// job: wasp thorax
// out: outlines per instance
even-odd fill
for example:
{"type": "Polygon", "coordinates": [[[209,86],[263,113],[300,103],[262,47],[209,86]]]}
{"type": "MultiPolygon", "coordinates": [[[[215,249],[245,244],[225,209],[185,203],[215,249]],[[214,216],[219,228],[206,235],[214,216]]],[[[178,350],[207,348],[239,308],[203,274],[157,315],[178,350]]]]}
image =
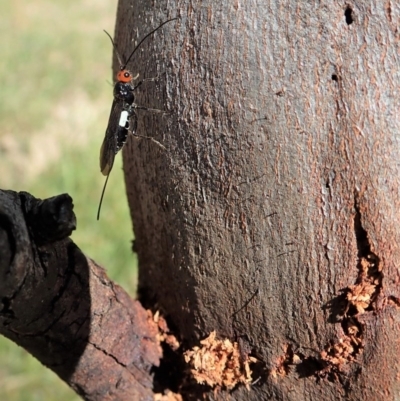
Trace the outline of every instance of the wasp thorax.
{"type": "Polygon", "coordinates": [[[117,81],[122,82],[127,82],[125,83],[132,81],[132,75],[129,71],[124,69],[124,70],[119,71],[117,75],[117,81]]]}

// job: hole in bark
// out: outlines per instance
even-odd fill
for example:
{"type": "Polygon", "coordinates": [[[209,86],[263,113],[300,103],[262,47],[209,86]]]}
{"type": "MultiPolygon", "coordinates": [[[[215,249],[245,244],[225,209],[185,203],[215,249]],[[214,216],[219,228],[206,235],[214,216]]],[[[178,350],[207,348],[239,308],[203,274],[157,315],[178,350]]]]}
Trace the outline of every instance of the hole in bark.
{"type": "Polygon", "coordinates": [[[332,74],[331,79],[336,82],[338,82],[338,78],[337,74],[332,74]]]}
{"type": "Polygon", "coordinates": [[[329,312],[328,322],[332,324],[338,323],[342,321],[346,312],[348,309],[347,293],[346,289],[342,289],[340,294],[329,301],[323,306],[323,310],[328,310],[329,312]]]}
{"type": "Polygon", "coordinates": [[[354,232],[356,237],[358,264],[357,263],[358,275],[355,284],[349,286],[343,290],[341,290],[342,294],[334,299],[329,306],[331,309],[331,314],[330,319],[341,319],[341,325],[344,332],[337,341],[328,343],[320,354],[322,361],[326,366],[320,371],[316,373],[318,377],[330,380],[337,380],[343,372],[343,366],[356,360],[357,356],[363,352],[364,344],[364,327],[357,317],[365,312],[374,310],[374,303],[381,290],[383,275],[379,257],[372,252],[372,246],[368,232],[363,225],[363,212],[366,216],[366,221],[368,221],[368,215],[360,205],[359,195],[356,190],[354,197],[354,232]]]}
{"type": "Polygon", "coordinates": [[[350,6],[348,6],[345,11],[345,18],[347,25],[348,25],[352,24],[354,20],[353,17],[353,11],[350,6]]]}
{"type": "Polygon", "coordinates": [[[312,357],[306,357],[301,363],[296,366],[296,371],[300,379],[301,378],[305,378],[313,376],[318,372],[322,370],[325,366],[318,358],[312,357]]]}
{"type": "Polygon", "coordinates": [[[400,307],[400,299],[396,297],[392,296],[389,296],[388,299],[388,304],[391,305],[395,305],[397,308],[400,307]]]}
{"type": "Polygon", "coordinates": [[[153,369],[154,375],[154,393],[162,393],[166,388],[174,392],[179,393],[181,392],[181,387],[184,376],[186,365],[184,360],[183,355],[175,352],[167,345],[163,343],[162,345],[163,351],[163,358],[161,359],[160,366],[153,369]]]}
{"type": "MultiPolygon", "coordinates": [[[[181,394],[184,400],[193,401],[204,398],[203,395],[211,389],[207,386],[201,385],[192,380],[189,376],[188,366],[184,359],[182,350],[186,348],[187,343],[185,345],[181,343],[181,347],[175,351],[166,342],[162,342],[161,345],[163,352],[163,356],[158,367],[153,366],[151,372],[153,375],[153,388],[155,393],[164,393],[166,389],[179,394],[181,394]]],[[[149,300],[151,299],[147,290],[142,288],[141,294],[145,300],[151,303],[149,300]]],[[[176,327],[174,325],[168,318],[167,323],[171,333],[177,333],[176,327]]],[[[154,304],[156,302],[152,297],[154,304]]]]}
{"type": "Polygon", "coordinates": [[[374,309],[374,302],[378,296],[381,290],[383,277],[380,264],[380,259],[376,254],[372,252],[371,246],[367,232],[362,224],[362,219],[361,210],[357,193],[356,192],[354,202],[355,215],[354,218],[354,228],[357,244],[359,261],[357,267],[359,271],[357,280],[354,286],[348,286],[348,292],[347,297],[352,308],[354,308],[354,314],[374,309]]]}
{"type": "Polygon", "coordinates": [[[267,379],[266,368],[265,363],[260,360],[257,360],[259,361],[251,365],[253,383],[251,383],[251,386],[255,386],[259,387],[266,383],[267,379]]]}
{"type": "Polygon", "coordinates": [[[325,366],[323,369],[317,372],[317,377],[332,380],[336,380],[343,376],[343,366],[349,363],[353,363],[359,355],[363,352],[364,344],[364,325],[358,320],[357,316],[366,312],[374,310],[374,303],[381,290],[383,276],[379,257],[372,252],[372,246],[368,232],[363,225],[363,212],[366,216],[366,221],[368,221],[368,215],[360,205],[360,200],[357,191],[355,191],[354,198],[354,232],[356,239],[358,264],[357,262],[358,275],[355,284],[350,285],[341,291],[341,294],[328,303],[327,307],[331,312],[329,318],[330,322],[340,321],[343,331],[341,337],[336,341],[328,343],[320,354],[321,361],[325,366]]]}
{"type": "Polygon", "coordinates": [[[371,252],[366,231],[363,227],[361,221],[361,214],[357,199],[356,197],[354,206],[355,210],[354,225],[354,229],[357,242],[358,254],[359,259],[364,256],[369,255],[371,252]]]}
{"type": "Polygon", "coordinates": [[[188,366],[184,360],[183,354],[179,350],[175,353],[167,344],[163,343],[161,345],[163,349],[163,358],[161,359],[159,367],[153,367],[151,373],[154,373],[153,386],[154,393],[164,393],[165,390],[169,390],[182,396],[185,401],[195,401],[205,399],[205,394],[210,392],[211,388],[207,385],[198,383],[189,375],[188,366]]]}

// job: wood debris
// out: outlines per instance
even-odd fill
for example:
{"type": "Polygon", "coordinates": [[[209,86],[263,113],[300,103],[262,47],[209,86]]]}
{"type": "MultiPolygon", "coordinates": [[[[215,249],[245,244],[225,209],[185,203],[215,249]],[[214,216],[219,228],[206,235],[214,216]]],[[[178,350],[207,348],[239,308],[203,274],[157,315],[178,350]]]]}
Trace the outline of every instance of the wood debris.
{"type": "Polygon", "coordinates": [[[249,389],[249,385],[252,381],[250,363],[255,363],[256,359],[252,357],[247,357],[245,361],[241,356],[239,347],[236,342],[232,343],[229,339],[221,340],[216,340],[216,332],[212,331],[208,337],[200,342],[201,346],[196,346],[184,353],[185,361],[190,365],[192,374],[196,381],[201,384],[206,384],[212,387],[224,387],[229,390],[241,383],[245,385],[249,389]]]}

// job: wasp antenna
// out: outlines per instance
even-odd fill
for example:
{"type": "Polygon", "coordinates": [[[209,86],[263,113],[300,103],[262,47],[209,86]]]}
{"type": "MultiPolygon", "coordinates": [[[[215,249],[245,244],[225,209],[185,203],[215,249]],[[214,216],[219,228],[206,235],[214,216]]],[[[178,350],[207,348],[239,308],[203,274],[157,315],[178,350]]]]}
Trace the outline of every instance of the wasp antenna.
{"type": "Polygon", "coordinates": [[[122,60],[122,59],[119,54],[118,50],[110,34],[105,30],[103,30],[110,39],[112,43],[114,49],[117,56],[117,57],[120,67],[123,65],[122,60]]]}
{"type": "Polygon", "coordinates": [[[105,194],[105,190],[107,185],[110,173],[109,173],[106,178],[106,180],[104,184],[103,189],[102,191],[100,200],[97,215],[97,220],[99,220],[100,216],[100,212],[103,200],[104,194],[105,194]]]}
{"type": "Polygon", "coordinates": [[[153,34],[164,25],[171,21],[179,19],[179,17],[176,17],[169,20],[165,21],[152,31],[147,34],[139,43],[132,52],[125,63],[121,68],[121,69],[125,69],[125,68],[136,51],[140,46],[147,38],[153,34]]]}

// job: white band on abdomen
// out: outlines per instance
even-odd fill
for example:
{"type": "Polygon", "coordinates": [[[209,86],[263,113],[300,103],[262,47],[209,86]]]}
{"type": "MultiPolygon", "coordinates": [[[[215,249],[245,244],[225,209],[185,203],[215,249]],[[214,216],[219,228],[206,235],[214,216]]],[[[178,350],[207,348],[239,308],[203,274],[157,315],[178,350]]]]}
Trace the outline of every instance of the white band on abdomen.
{"type": "Polygon", "coordinates": [[[122,110],[119,121],[119,126],[124,127],[126,127],[126,123],[127,123],[129,117],[129,113],[125,110],[123,112],[122,110]]]}

